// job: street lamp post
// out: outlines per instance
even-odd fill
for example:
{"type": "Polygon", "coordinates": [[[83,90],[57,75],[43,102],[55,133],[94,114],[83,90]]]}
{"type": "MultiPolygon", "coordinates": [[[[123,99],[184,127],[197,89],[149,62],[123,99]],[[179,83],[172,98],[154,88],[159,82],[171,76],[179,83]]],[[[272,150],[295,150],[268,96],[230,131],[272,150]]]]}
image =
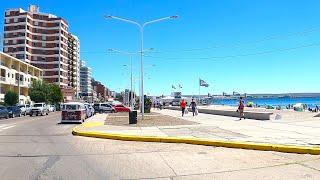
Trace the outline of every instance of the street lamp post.
{"type": "Polygon", "coordinates": [[[178,18],[178,16],[170,16],[146,22],[142,24],[135,21],[130,20],[123,18],[118,17],[110,15],[108,15],[104,17],[108,19],[114,19],[119,20],[124,22],[133,24],[138,26],[140,31],[141,45],[141,52],[140,50],[141,56],[141,65],[140,74],[141,72],[140,93],[140,104],[142,115],[142,119],[144,119],[144,75],[143,77],[144,70],[144,66],[143,68],[144,62],[143,58],[144,40],[144,27],[147,25],[165,20],[178,18]]]}
{"type": "Polygon", "coordinates": [[[132,56],[136,54],[134,53],[132,53],[118,50],[114,49],[108,49],[108,51],[113,52],[115,52],[129,56],[130,60],[130,92],[131,90],[130,95],[131,101],[130,106],[132,111],[133,109],[133,103],[132,99],[133,97],[132,90],[133,82],[132,84],[133,79],[133,75],[132,60],[132,56]]]}
{"type": "MultiPolygon", "coordinates": [[[[132,111],[134,109],[133,106],[134,106],[133,101],[133,92],[132,94],[133,90],[133,72],[132,57],[135,55],[140,53],[141,52],[136,53],[132,52],[123,51],[115,49],[108,49],[108,51],[113,52],[119,53],[122,54],[129,56],[130,62],[130,92],[131,90],[130,97],[131,101],[130,106],[132,111]]],[[[146,52],[152,51],[154,50],[153,48],[149,48],[149,49],[143,51],[146,52]]],[[[154,64],[151,66],[155,66],[154,64]]],[[[123,65],[126,66],[128,65],[123,65]]]]}

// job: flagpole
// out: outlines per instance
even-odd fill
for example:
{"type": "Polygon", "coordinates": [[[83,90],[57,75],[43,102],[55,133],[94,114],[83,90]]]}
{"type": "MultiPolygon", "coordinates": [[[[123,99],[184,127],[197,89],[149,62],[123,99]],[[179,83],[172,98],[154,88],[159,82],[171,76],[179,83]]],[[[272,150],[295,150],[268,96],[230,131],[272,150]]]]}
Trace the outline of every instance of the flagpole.
{"type": "Polygon", "coordinates": [[[198,99],[199,97],[198,102],[200,105],[200,86],[201,88],[200,79],[199,77],[199,96],[198,99]]]}

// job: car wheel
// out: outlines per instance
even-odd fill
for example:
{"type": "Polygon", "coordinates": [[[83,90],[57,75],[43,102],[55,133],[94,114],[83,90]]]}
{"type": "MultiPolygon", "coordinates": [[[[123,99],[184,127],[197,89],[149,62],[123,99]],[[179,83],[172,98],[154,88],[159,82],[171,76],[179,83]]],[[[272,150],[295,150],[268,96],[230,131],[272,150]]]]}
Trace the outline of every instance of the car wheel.
{"type": "Polygon", "coordinates": [[[9,118],[9,114],[7,114],[6,117],[7,120],[9,118]]]}
{"type": "Polygon", "coordinates": [[[21,117],[22,115],[23,114],[19,113],[18,117],[21,117]]]}

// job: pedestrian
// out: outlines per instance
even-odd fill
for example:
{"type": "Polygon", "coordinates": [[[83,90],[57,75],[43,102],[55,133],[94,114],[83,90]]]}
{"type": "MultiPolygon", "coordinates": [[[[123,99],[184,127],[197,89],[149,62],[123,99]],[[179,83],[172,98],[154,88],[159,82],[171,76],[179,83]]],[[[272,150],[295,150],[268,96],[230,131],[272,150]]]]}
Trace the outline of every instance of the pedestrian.
{"type": "Polygon", "coordinates": [[[184,99],[182,99],[180,103],[180,107],[182,111],[182,118],[184,115],[186,107],[186,103],[184,99]]]}
{"type": "Polygon", "coordinates": [[[193,98],[190,104],[190,106],[192,110],[193,116],[194,116],[196,111],[197,105],[195,101],[194,100],[193,98]]]}
{"type": "Polygon", "coordinates": [[[319,110],[319,108],[316,104],[316,108],[315,106],[316,110],[317,113],[319,110]]]}
{"type": "Polygon", "coordinates": [[[244,114],[244,102],[242,97],[240,97],[238,109],[240,120],[243,118],[245,119],[244,114]]]}

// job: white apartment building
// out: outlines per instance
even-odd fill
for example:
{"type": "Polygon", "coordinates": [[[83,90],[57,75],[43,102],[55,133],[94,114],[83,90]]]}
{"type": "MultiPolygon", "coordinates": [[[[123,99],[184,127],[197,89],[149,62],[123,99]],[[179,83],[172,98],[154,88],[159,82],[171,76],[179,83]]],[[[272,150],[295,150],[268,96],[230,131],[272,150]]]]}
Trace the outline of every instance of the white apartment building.
{"type": "Polygon", "coordinates": [[[20,104],[24,104],[30,102],[30,99],[28,91],[29,87],[31,84],[33,80],[40,80],[42,76],[42,70],[23,61],[2,52],[0,52],[0,101],[3,102],[4,100],[4,96],[7,91],[12,90],[18,93],[19,95],[19,102],[20,104]]]}
{"type": "Polygon", "coordinates": [[[91,100],[92,102],[93,92],[91,83],[92,79],[92,75],[91,68],[87,66],[86,67],[85,61],[82,61],[81,59],[80,76],[80,96],[85,100],[91,100]]]}

